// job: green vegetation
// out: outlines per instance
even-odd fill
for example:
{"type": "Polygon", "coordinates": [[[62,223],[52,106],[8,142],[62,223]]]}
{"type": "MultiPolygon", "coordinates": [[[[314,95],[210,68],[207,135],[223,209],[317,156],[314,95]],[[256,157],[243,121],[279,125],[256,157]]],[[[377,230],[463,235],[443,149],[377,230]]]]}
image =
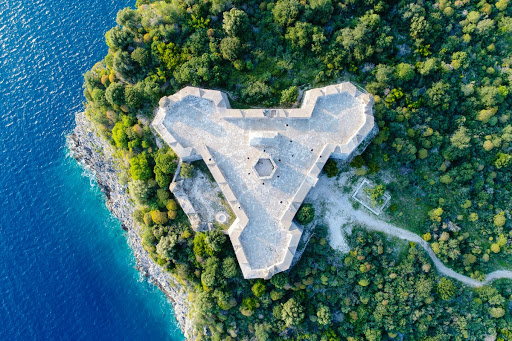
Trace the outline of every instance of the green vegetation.
{"type": "Polygon", "coordinates": [[[375,185],[374,187],[370,188],[366,188],[364,189],[365,193],[369,196],[372,206],[377,207],[377,206],[381,206],[385,203],[383,198],[385,191],[385,186],[381,184],[379,185],[375,185]]]}
{"type": "Polygon", "coordinates": [[[324,166],[323,170],[324,172],[329,178],[337,176],[339,171],[336,163],[337,162],[332,159],[329,159],[324,166]]]}
{"type": "MultiPolygon", "coordinates": [[[[159,149],[148,125],[159,99],[189,85],[223,89],[230,95],[233,105],[252,106],[296,105],[301,87],[333,83],[344,77],[365,86],[375,97],[375,119],[381,131],[364,154],[350,162],[358,174],[377,178],[385,172],[394,178],[385,188],[393,196],[389,214],[407,228],[420,233],[446,265],[475,278],[512,262],[511,214],[512,188],[512,126],[510,122],[512,69],[512,5],[508,0],[456,1],[293,0],[233,2],[223,1],[137,0],[136,9],[125,8],[117,14],[117,26],[105,34],[109,54],[85,74],[84,93],[87,100],[86,114],[115,149],[119,165],[137,208],[135,219],[144,227],[142,244],[156,262],[173,274],[191,293],[199,339],[318,340],[485,340],[508,340],[512,338],[511,285],[502,281],[490,286],[472,290],[436,275],[427,257],[413,246],[400,246],[400,254],[379,235],[356,230],[350,238],[352,250],[346,257],[333,252],[327,243],[324,229],[317,227],[299,263],[289,273],[276,275],[269,281],[243,280],[230,244],[221,232],[193,233],[168,188],[177,166],[176,156],[170,149],[159,149]]],[[[296,219],[303,223],[311,222],[314,212],[302,209],[296,219]]],[[[369,193],[378,201],[381,188],[369,193]]],[[[334,174],[334,167],[325,165],[327,175],[334,174]]]]}
{"type": "Polygon", "coordinates": [[[306,225],[312,222],[314,218],[315,214],[315,210],[312,204],[302,204],[298,211],[295,218],[300,224],[305,225],[306,225]]]}
{"type": "Polygon", "coordinates": [[[181,165],[180,174],[183,178],[191,178],[193,175],[194,167],[190,164],[186,163],[182,163],[181,165]]]}

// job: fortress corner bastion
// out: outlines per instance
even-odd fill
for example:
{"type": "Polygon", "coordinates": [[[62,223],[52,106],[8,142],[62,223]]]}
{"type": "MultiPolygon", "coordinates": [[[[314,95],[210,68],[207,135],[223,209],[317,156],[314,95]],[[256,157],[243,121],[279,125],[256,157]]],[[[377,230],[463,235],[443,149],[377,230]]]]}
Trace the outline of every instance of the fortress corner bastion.
{"type": "MultiPolygon", "coordinates": [[[[302,104],[299,108],[253,109],[232,109],[226,94],[220,91],[186,87],[173,95],[161,98],[152,126],[165,142],[176,152],[181,162],[204,161],[236,217],[227,231],[245,278],[269,278],[279,272],[289,269],[302,234],[302,228],[294,222],[293,218],[311,188],[315,186],[324,164],[330,157],[347,161],[361,152],[377,131],[373,114],[373,99],[371,95],[360,90],[350,82],[343,83],[309,90],[305,92],[302,104]]],[[[190,207],[186,212],[192,220],[197,220],[197,216],[190,207]]],[[[171,191],[175,188],[174,179],[170,186],[171,191]]],[[[177,194],[178,201],[184,206],[177,194]]]]}

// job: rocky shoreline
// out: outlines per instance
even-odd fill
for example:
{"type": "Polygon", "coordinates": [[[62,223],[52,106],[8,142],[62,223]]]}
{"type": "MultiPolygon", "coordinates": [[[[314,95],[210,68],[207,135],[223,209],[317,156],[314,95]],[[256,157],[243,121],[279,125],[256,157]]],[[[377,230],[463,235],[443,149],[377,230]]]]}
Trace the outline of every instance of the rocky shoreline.
{"type": "Polygon", "coordinates": [[[133,219],[134,206],[130,199],[126,185],[121,185],[119,181],[119,174],[116,169],[113,154],[113,149],[107,141],[95,133],[95,128],[83,112],[75,114],[76,126],[73,131],[68,137],[68,145],[71,155],[86,169],[92,172],[99,186],[106,197],[106,206],[113,215],[121,221],[122,227],[128,233],[128,242],[133,251],[136,258],[137,268],[150,282],[158,286],[172,302],[175,316],[183,333],[188,339],[192,339],[193,324],[189,316],[190,307],[187,290],[171,275],[165,271],[151,259],[147,251],[142,246],[141,239],[139,232],[141,228],[133,219]]]}

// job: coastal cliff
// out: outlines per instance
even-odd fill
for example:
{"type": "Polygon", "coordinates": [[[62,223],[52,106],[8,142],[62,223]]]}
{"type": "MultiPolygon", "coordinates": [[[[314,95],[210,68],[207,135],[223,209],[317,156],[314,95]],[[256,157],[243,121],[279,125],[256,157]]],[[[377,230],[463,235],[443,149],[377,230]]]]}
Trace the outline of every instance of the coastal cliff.
{"type": "Polygon", "coordinates": [[[71,155],[86,169],[93,174],[99,186],[106,197],[106,206],[113,215],[121,221],[122,227],[128,233],[128,242],[136,257],[137,269],[152,283],[158,286],[171,301],[174,309],[175,316],[183,333],[188,339],[192,339],[193,322],[189,317],[190,304],[187,291],[172,275],[166,272],[152,260],[149,254],[142,246],[140,232],[141,228],[133,218],[134,206],[129,195],[127,185],[122,185],[119,180],[119,173],[116,168],[113,154],[114,150],[105,139],[96,134],[94,126],[82,111],[76,114],[76,126],[68,138],[68,144],[71,155]]]}

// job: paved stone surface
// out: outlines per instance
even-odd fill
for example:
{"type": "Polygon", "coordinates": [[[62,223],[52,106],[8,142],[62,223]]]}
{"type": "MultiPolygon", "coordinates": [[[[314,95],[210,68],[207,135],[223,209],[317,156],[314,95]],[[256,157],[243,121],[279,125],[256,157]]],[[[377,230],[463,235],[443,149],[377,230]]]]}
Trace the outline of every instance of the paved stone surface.
{"type": "Polygon", "coordinates": [[[302,232],[292,220],[308,192],[316,183],[321,170],[329,157],[348,160],[368,135],[376,130],[372,111],[373,99],[369,94],[363,93],[350,83],[345,83],[309,90],[305,94],[302,106],[296,109],[231,109],[226,95],[219,91],[187,87],[172,96],[162,98],[152,126],[185,163],[203,158],[237,217],[228,232],[245,278],[268,278],[278,272],[287,270],[290,266],[302,232]],[[258,170],[265,174],[258,174],[258,170]]]}

